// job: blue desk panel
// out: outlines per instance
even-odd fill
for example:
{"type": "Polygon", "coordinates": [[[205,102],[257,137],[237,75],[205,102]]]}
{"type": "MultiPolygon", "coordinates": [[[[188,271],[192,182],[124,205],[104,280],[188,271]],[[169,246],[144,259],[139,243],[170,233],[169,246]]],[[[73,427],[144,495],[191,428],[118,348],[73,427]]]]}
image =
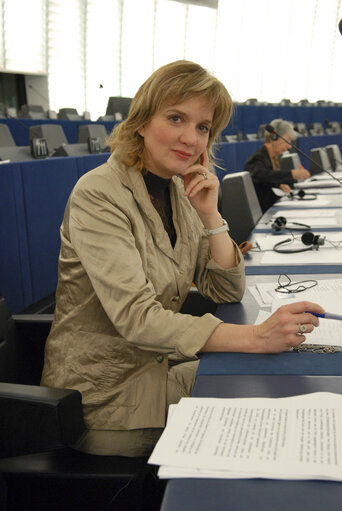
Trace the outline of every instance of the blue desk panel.
{"type": "Polygon", "coordinates": [[[33,303],[54,292],[57,282],[57,264],[60,247],[60,240],[59,229],[62,221],[66,203],[72,189],[78,178],[78,172],[76,158],[54,158],[43,162],[38,167],[33,161],[21,166],[28,244],[28,254],[30,265],[33,303]]]}
{"type": "Polygon", "coordinates": [[[216,173],[221,183],[224,176],[233,172],[238,172],[242,171],[245,163],[249,156],[257,150],[262,145],[263,141],[261,139],[256,141],[226,142],[215,144],[214,149],[215,158],[220,167],[223,168],[216,167],[216,173]]]}
{"type": "Polygon", "coordinates": [[[101,165],[107,161],[110,155],[109,153],[101,153],[99,154],[93,154],[90,159],[89,156],[81,156],[77,158],[76,157],[76,161],[78,172],[78,178],[79,178],[84,174],[93,169],[101,165]]]}
{"type": "Polygon", "coordinates": [[[246,375],[250,374],[259,375],[337,375],[342,376],[342,352],[330,353],[296,352],[293,351],[276,354],[257,354],[235,353],[206,353],[202,354],[197,374],[200,375],[246,375]]]}
{"type": "Polygon", "coordinates": [[[198,375],[191,396],[196,397],[238,398],[251,397],[263,397],[276,398],[307,394],[315,392],[329,392],[342,394],[342,376],[332,376],[320,375],[316,376],[306,375],[260,375],[248,374],[242,378],[236,375],[217,375],[213,376],[205,375],[198,375]]]}
{"type": "Polygon", "coordinates": [[[0,292],[6,299],[10,307],[20,311],[27,303],[32,303],[32,292],[31,281],[28,277],[30,273],[27,242],[26,223],[22,185],[22,180],[19,163],[0,165],[0,292]]]}
{"type": "Polygon", "coordinates": [[[207,479],[181,479],[168,481],[163,501],[160,511],[290,511],[341,511],[342,487],[341,483],[326,481],[286,481],[255,479],[246,480],[236,479],[231,480],[207,479]]]}
{"type": "Polygon", "coordinates": [[[18,313],[31,304],[44,298],[55,291],[57,280],[57,263],[60,245],[59,231],[66,203],[73,187],[81,175],[103,163],[108,159],[108,153],[77,157],[53,158],[0,165],[0,291],[4,296],[12,313],[18,313]]]}

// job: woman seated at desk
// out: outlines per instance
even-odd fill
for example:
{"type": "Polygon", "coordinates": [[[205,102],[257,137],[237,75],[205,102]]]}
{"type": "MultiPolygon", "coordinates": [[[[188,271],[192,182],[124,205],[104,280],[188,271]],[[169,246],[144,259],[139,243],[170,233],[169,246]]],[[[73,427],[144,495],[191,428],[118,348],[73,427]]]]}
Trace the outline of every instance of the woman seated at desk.
{"type": "Polygon", "coordinates": [[[232,101],[223,84],[196,63],[178,60],[155,71],[140,88],[131,103],[128,118],[115,127],[110,138],[112,153],[106,163],[84,175],[77,183],[69,198],[61,228],[61,246],[54,322],[46,346],[42,383],[51,387],[74,388],[81,392],[87,432],[74,447],[92,454],[135,456],[148,455],[161,434],[169,405],[190,394],[198,365],[198,353],[205,351],[280,352],[305,341],[304,332],[311,332],[319,320],[305,311],[324,312],[319,306],[303,302],[280,309],[265,322],[256,326],[225,324],[209,313],[199,317],[181,313],[180,309],[194,281],[202,294],[217,302],[232,302],[241,300],[245,289],[244,262],[241,252],[229,236],[228,227],[217,210],[219,181],[210,170],[213,143],[231,117],[232,101]]]}
{"type": "Polygon", "coordinates": [[[275,133],[271,133],[265,132],[265,138],[264,145],[249,157],[243,169],[251,173],[252,178],[262,211],[263,212],[267,211],[279,198],[271,189],[278,186],[284,193],[289,193],[293,184],[300,180],[306,179],[311,176],[310,172],[302,167],[290,170],[279,170],[279,162],[278,157],[292,146],[283,139],[283,138],[290,142],[295,139],[297,135],[290,123],[281,119],[275,119],[270,124],[275,128],[275,133]],[[278,137],[277,132],[282,138],[278,137]]]}

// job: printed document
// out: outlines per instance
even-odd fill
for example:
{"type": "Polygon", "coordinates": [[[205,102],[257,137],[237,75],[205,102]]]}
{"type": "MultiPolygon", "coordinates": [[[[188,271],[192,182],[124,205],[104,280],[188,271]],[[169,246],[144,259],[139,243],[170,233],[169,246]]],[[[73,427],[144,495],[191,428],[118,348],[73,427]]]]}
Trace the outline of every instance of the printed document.
{"type": "Polygon", "coordinates": [[[342,395],[325,392],[282,398],[182,398],[174,410],[162,435],[152,453],[149,463],[163,466],[160,473],[160,477],[204,477],[215,477],[236,478],[257,477],[287,479],[329,479],[342,481],[342,438],[340,433],[342,425],[342,395]]]}

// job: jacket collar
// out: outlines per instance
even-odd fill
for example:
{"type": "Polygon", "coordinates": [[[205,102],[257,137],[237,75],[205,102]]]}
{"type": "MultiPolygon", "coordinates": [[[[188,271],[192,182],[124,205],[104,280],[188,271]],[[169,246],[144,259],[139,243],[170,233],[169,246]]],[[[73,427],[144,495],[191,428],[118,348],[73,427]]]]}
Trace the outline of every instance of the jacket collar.
{"type": "MultiPolygon", "coordinates": [[[[156,244],[167,256],[174,260],[178,260],[179,248],[179,239],[180,235],[179,230],[175,224],[177,239],[175,247],[173,250],[167,233],[164,228],[162,221],[159,214],[154,207],[151,201],[141,172],[132,167],[128,167],[117,160],[113,152],[107,162],[113,170],[118,173],[121,183],[129,189],[130,189],[137,204],[146,223],[149,227],[156,244]]],[[[178,207],[177,200],[177,195],[174,189],[175,185],[172,178],[170,185],[170,193],[173,210],[178,207]]]]}

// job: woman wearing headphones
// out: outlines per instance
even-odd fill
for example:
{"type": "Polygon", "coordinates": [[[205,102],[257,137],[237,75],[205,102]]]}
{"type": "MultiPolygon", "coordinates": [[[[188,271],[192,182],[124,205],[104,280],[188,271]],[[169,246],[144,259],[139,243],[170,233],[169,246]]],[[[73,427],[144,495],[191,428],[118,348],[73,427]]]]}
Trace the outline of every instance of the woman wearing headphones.
{"type": "Polygon", "coordinates": [[[264,144],[254,153],[249,157],[245,165],[244,170],[249,171],[251,175],[260,204],[263,213],[277,201],[279,197],[273,192],[272,188],[279,187],[284,193],[289,193],[293,184],[298,180],[306,179],[310,177],[311,173],[302,167],[290,170],[279,170],[279,162],[278,157],[291,147],[291,141],[296,138],[296,133],[290,123],[281,119],[275,119],[270,124],[274,127],[275,133],[266,132],[264,144]],[[278,137],[278,133],[282,138],[278,137]]]}

